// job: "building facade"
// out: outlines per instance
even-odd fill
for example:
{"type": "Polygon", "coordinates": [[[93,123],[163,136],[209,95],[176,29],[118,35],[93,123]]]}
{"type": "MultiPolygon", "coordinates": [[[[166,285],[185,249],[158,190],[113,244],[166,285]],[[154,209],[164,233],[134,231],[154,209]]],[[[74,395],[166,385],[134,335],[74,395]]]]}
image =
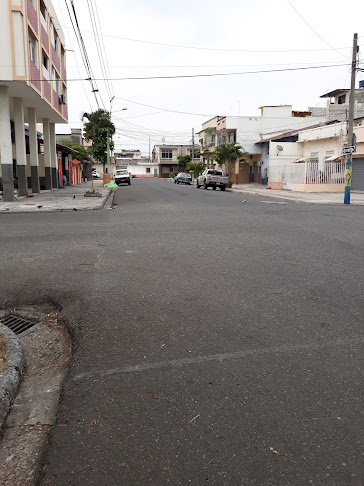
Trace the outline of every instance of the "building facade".
{"type": "Polygon", "coordinates": [[[164,145],[156,145],[153,147],[152,158],[152,162],[157,164],[159,168],[159,178],[168,178],[171,174],[176,174],[181,171],[178,166],[178,157],[187,155],[191,156],[191,160],[195,163],[200,163],[201,157],[199,146],[195,145],[194,147],[191,145],[164,145]],[[192,151],[194,148],[194,156],[192,159],[192,151]]]}
{"type": "Polygon", "coordinates": [[[1,48],[0,79],[0,127],[1,183],[3,191],[3,201],[14,201],[14,180],[17,179],[18,195],[25,196],[30,188],[33,193],[39,192],[41,185],[39,171],[39,146],[37,140],[37,122],[43,124],[44,160],[44,175],[43,186],[47,189],[57,188],[57,158],[55,132],[55,123],[67,123],[68,118],[65,49],[64,36],[52,4],[49,0],[11,0],[0,2],[0,44],[1,48]],[[24,123],[28,123],[29,145],[25,146],[24,123]],[[12,149],[13,141],[15,145],[15,155],[12,149]]]}

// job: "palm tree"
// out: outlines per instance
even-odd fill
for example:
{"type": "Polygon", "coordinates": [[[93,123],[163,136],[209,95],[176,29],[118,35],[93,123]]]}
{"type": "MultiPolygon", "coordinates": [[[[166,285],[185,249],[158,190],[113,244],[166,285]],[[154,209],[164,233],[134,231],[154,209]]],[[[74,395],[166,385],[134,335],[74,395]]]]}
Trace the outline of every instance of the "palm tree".
{"type": "Polygon", "coordinates": [[[242,160],[240,159],[246,158],[246,152],[242,148],[237,142],[233,142],[228,144],[224,144],[216,148],[215,153],[215,157],[217,162],[221,165],[225,164],[225,166],[227,169],[227,174],[229,178],[228,187],[231,187],[232,181],[231,177],[233,172],[232,167],[232,162],[238,160],[242,160]]]}

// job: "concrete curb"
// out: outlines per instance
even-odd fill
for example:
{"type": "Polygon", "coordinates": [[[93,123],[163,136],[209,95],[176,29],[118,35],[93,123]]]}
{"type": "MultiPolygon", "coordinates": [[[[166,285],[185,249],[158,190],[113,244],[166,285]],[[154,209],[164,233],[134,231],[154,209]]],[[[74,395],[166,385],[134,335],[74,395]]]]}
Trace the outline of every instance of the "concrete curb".
{"type": "Polygon", "coordinates": [[[3,371],[0,374],[0,428],[1,428],[11,407],[12,403],[17,391],[23,369],[24,363],[22,349],[18,337],[8,328],[2,324],[0,324],[0,334],[4,335],[8,353],[3,371]]]}

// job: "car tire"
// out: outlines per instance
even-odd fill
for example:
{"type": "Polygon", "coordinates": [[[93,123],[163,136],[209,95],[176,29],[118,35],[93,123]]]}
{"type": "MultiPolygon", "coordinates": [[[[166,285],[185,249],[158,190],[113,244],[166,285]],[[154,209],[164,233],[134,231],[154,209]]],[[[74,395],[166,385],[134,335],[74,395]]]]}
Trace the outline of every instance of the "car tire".
{"type": "Polygon", "coordinates": [[[129,185],[131,185],[131,181],[129,179],[128,184],[129,185]]]}
{"type": "Polygon", "coordinates": [[[175,185],[177,182],[175,179],[174,181],[175,185]]]}
{"type": "Polygon", "coordinates": [[[221,186],[221,191],[225,191],[226,187],[225,189],[225,186],[221,186]]]}
{"type": "Polygon", "coordinates": [[[201,187],[198,183],[198,181],[196,181],[196,188],[199,189],[201,187]]]}
{"type": "Polygon", "coordinates": [[[216,190],[216,186],[213,186],[213,190],[216,190]]]}
{"type": "Polygon", "coordinates": [[[207,190],[208,188],[208,186],[205,180],[204,185],[204,189],[207,190]]]}

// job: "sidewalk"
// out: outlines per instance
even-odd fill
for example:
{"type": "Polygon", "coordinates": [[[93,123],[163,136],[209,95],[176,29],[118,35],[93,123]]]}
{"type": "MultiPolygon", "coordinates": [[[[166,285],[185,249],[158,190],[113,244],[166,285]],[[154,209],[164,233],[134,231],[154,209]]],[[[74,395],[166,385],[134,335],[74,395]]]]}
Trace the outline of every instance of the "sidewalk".
{"type": "Polygon", "coordinates": [[[5,202],[0,199],[0,213],[19,212],[40,212],[61,211],[84,210],[94,210],[103,208],[110,193],[111,189],[103,186],[103,182],[97,179],[94,183],[94,189],[101,193],[103,197],[84,197],[85,190],[91,191],[92,181],[78,185],[67,186],[62,189],[55,189],[41,192],[33,197],[21,197],[13,202],[5,202]]]}
{"type": "MultiPolygon", "coordinates": [[[[252,195],[267,198],[276,198],[276,199],[315,204],[344,205],[344,193],[317,193],[295,192],[284,190],[276,190],[268,189],[264,186],[255,184],[240,184],[238,185],[233,185],[231,191],[244,194],[245,195],[252,195]]],[[[351,192],[351,205],[364,205],[364,192],[351,192]]]]}

